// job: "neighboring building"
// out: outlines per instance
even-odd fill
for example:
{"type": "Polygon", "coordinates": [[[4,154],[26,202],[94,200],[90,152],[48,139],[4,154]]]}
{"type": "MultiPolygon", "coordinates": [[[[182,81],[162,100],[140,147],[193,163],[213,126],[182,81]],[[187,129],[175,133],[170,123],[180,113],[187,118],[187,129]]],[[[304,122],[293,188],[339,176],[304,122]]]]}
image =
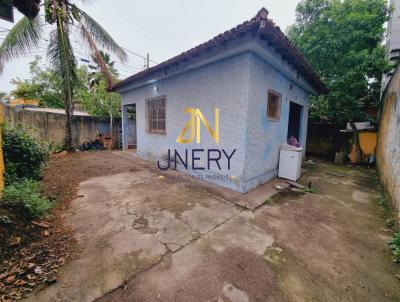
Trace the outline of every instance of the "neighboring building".
{"type": "Polygon", "coordinates": [[[206,154],[199,161],[204,170],[196,170],[189,164],[187,169],[179,160],[178,169],[240,192],[245,192],[276,177],[277,173],[280,146],[290,137],[296,137],[304,149],[306,145],[309,96],[326,92],[326,88],[317,75],[299,52],[276,25],[268,18],[268,10],[262,9],[254,18],[196,47],[160,64],[132,76],[116,84],[114,90],[120,92],[122,97],[123,133],[123,143],[124,149],[137,144],[137,155],[146,159],[156,161],[168,158],[168,150],[177,150],[182,156],[189,148],[189,153],[196,149],[204,149],[206,154]],[[185,126],[188,118],[184,112],[185,108],[198,108],[213,128],[215,108],[219,108],[219,140],[217,144],[205,127],[201,126],[201,145],[197,144],[195,140],[189,144],[178,143],[177,139],[185,126]],[[228,170],[227,159],[221,163],[221,170],[213,161],[208,168],[207,152],[214,149],[225,150],[229,155],[236,149],[228,170]]]}

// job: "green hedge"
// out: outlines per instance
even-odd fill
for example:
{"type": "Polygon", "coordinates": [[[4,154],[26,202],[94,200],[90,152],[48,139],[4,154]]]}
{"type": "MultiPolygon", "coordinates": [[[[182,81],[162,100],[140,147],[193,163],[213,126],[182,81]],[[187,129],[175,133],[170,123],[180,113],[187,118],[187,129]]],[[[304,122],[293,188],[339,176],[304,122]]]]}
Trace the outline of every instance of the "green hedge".
{"type": "Polygon", "coordinates": [[[24,130],[20,127],[13,127],[3,123],[2,127],[3,147],[3,151],[5,166],[5,181],[6,185],[25,179],[39,180],[41,177],[43,164],[49,159],[49,146],[42,141],[35,139],[32,137],[24,130]]]}

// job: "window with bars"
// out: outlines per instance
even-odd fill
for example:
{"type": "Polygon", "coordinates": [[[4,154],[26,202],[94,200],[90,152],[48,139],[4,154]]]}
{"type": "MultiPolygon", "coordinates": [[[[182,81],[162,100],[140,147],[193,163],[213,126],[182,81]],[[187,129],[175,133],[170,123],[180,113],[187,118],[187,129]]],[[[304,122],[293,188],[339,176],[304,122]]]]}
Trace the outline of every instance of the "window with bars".
{"type": "Polygon", "coordinates": [[[165,97],[151,100],[146,100],[146,132],[151,133],[166,134],[166,101],[165,97]]]}
{"type": "Polygon", "coordinates": [[[268,119],[279,120],[280,118],[281,98],[281,94],[271,90],[269,90],[268,93],[267,115],[268,119]]]}

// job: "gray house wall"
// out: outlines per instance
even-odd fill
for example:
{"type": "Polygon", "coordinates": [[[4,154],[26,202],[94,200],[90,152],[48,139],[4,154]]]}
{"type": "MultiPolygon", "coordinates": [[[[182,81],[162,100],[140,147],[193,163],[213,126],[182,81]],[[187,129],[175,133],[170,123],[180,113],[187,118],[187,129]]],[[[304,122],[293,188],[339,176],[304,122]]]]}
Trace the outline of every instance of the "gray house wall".
{"type": "MultiPolygon", "coordinates": [[[[152,161],[156,161],[164,157],[169,149],[176,149],[183,155],[185,149],[194,149],[198,148],[207,149],[224,148],[228,153],[236,149],[229,172],[225,164],[220,167],[227,173],[220,172],[217,166],[212,164],[206,174],[225,175],[238,177],[243,174],[245,154],[246,115],[249,74],[250,54],[246,53],[182,74],[160,81],[155,85],[148,85],[122,94],[122,104],[124,105],[136,103],[137,129],[137,155],[152,161]],[[176,140],[188,120],[188,115],[184,113],[184,108],[198,107],[213,126],[214,119],[214,108],[219,108],[219,144],[217,145],[204,127],[201,128],[201,147],[195,141],[190,144],[178,144],[176,140]],[[166,95],[166,135],[146,133],[145,106],[145,100],[162,95],[166,95]],[[157,93],[154,87],[158,88],[157,93]]],[[[214,179],[219,184],[237,190],[241,190],[240,184],[228,180],[214,179]]],[[[194,174],[206,176],[200,171],[190,171],[194,174]]],[[[206,162],[199,161],[199,166],[205,166],[206,162]]]]}
{"type": "Polygon", "coordinates": [[[247,115],[246,152],[246,157],[244,175],[246,180],[245,187],[246,191],[276,177],[278,171],[279,153],[280,148],[287,140],[287,135],[289,116],[289,105],[291,101],[303,106],[303,112],[301,122],[300,137],[299,141],[305,151],[306,146],[309,94],[295,84],[284,76],[276,69],[256,55],[252,53],[250,63],[250,83],[247,115]],[[281,94],[281,111],[279,120],[272,120],[267,117],[267,96],[269,88],[281,94]]]}
{"type": "MultiPolygon", "coordinates": [[[[136,81],[118,90],[122,96],[122,105],[136,104],[137,132],[137,155],[154,162],[166,156],[167,149],[178,150],[182,155],[185,149],[224,149],[229,153],[236,149],[236,153],[233,157],[230,171],[223,165],[221,172],[213,162],[209,170],[203,171],[184,170],[182,166],[177,168],[192,175],[201,176],[206,180],[241,192],[245,192],[275,177],[277,173],[280,146],[287,140],[289,106],[290,100],[303,106],[300,143],[305,149],[308,111],[308,99],[313,90],[296,71],[263,41],[249,36],[237,41],[228,47],[212,50],[207,57],[198,58],[175,67],[166,74],[160,72],[136,81]],[[184,109],[189,107],[199,108],[212,125],[214,120],[214,108],[219,108],[219,129],[220,141],[217,145],[204,127],[201,128],[201,146],[195,142],[185,145],[175,142],[188,119],[188,115],[183,113],[184,109]],[[145,100],[166,95],[166,135],[146,133],[145,100]],[[267,98],[269,88],[282,94],[281,105],[281,113],[279,121],[267,120],[267,98]]],[[[126,131],[126,121],[123,115],[124,128],[126,131]]]]}

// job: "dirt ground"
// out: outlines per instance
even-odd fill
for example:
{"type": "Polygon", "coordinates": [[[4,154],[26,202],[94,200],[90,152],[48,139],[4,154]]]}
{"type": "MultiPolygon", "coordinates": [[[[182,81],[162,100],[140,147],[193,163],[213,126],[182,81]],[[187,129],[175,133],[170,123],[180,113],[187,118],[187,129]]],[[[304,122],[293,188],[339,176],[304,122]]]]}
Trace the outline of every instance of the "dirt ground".
{"type": "Polygon", "coordinates": [[[400,301],[400,283],[395,276],[399,269],[391,260],[386,243],[392,232],[385,227],[385,220],[377,203],[373,171],[341,167],[323,163],[307,165],[301,183],[308,184],[311,180],[315,193],[282,193],[272,198],[273,203],[264,205],[252,211],[239,206],[238,200],[247,201],[262,194],[262,188],[255,193],[244,195],[195,181],[176,181],[167,174],[160,174],[155,166],[123,152],[104,152],[79,153],[55,157],[45,175],[46,190],[61,200],[59,211],[66,228],[72,231],[76,240],[76,256],[60,269],[58,282],[30,297],[28,301],[158,301],[222,301],[226,302],[257,301],[400,301]]]}

